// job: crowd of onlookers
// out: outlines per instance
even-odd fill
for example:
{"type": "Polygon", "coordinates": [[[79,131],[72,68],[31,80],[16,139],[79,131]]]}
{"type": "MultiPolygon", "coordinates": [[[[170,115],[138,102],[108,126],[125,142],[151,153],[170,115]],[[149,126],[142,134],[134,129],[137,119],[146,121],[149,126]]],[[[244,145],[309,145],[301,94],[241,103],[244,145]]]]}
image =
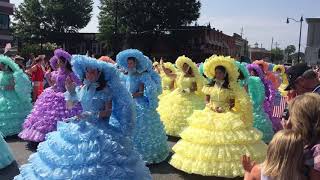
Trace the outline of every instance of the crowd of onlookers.
{"type": "Polygon", "coordinates": [[[318,77],[319,67],[317,66],[314,68],[310,67],[305,64],[299,64],[289,68],[287,72],[289,83],[288,89],[296,94],[289,103],[288,108],[282,120],[283,130],[278,132],[273,138],[268,147],[267,154],[265,161],[260,164],[256,164],[249,159],[251,158],[244,155],[242,161],[243,167],[245,171],[245,180],[316,180],[320,180],[320,82],[318,77]]]}
{"type": "Polygon", "coordinates": [[[45,78],[45,74],[48,72],[52,71],[49,60],[48,56],[43,55],[39,55],[35,56],[34,54],[30,54],[27,59],[24,58],[18,55],[13,56],[11,57],[20,68],[29,76],[31,81],[32,81],[33,91],[32,97],[33,101],[35,101],[45,88],[49,86],[48,82],[45,78]]]}

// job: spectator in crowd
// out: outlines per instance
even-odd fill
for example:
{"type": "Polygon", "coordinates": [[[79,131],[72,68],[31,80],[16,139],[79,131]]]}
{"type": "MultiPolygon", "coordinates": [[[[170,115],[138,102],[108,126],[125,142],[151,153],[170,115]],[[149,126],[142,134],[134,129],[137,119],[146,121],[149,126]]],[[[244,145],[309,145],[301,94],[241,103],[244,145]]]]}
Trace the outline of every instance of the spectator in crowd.
{"type": "Polygon", "coordinates": [[[44,62],[45,55],[39,55],[34,61],[34,65],[32,65],[32,67],[26,70],[26,73],[30,75],[33,83],[33,101],[35,102],[38,96],[43,92],[44,86],[44,81],[45,69],[43,65],[43,60],[44,62]]]}
{"type": "Polygon", "coordinates": [[[24,64],[24,58],[18,55],[17,55],[13,57],[13,61],[14,60],[16,64],[18,64],[21,69],[23,70],[27,69],[26,68],[24,64]]]}
{"type": "Polygon", "coordinates": [[[267,154],[265,161],[261,164],[256,165],[255,162],[251,162],[250,157],[243,156],[242,160],[242,164],[245,171],[245,175],[244,180],[298,180],[302,180],[307,179],[303,172],[303,140],[301,135],[297,133],[292,130],[281,130],[274,136],[270,143],[268,147],[267,154]]]}
{"type": "Polygon", "coordinates": [[[26,67],[27,69],[31,67],[33,63],[35,58],[34,54],[31,53],[29,56],[29,58],[26,64],[26,67]]]}
{"type": "Polygon", "coordinates": [[[297,96],[308,92],[314,92],[320,94],[320,82],[318,78],[318,74],[312,70],[313,69],[306,64],[302,63],[291,67],[287,70],[288,80],[289,80],[289,84],[285,90],[290,91],[288,90],[293,90],[297,96]]]}
{"type": "Polygon", "coordinates": [[[283,123],[284,129],[291,129],[297,133],[301,135],[304,143],[304,160],[305,160],[304,164],[307,168],[306,174],[308,175],[309,180],[320,180],[320,107],[320,95],[313,93],[306,93],[306,94],[298,96],[290,102],[289,107],[289,111],[290,117],[283,123]]]}

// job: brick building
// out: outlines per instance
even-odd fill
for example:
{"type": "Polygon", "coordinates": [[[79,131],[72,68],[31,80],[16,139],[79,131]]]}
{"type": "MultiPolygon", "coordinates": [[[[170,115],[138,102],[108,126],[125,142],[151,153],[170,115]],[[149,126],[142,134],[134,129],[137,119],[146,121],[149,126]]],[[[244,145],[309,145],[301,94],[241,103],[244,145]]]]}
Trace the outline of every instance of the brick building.
{"type": "MultiPolygon", "coordinates": [[[[135,48],[140,50],[152,58],[158,59],[162,58],[174,62],[178,56],[185,55],[197,62],[202,62],[207,58],[214,54],[221,55],[226,55],[234,57],[247,56],[248,42],[235,34],[231,36],[224,34],[223,32],[211,27],[210,26],[187,26],[166,31],[153,31],[137,34],[123,34],[118,36],[117,40],[119,44],[118,51],[129,48],[135,48]]],[[[55,38],[51,40],[57,43],[72,53],[84,54],[89,51],[96,55],[109,55],[113,57],[119,52],[112,52],[112,49],[108,49],[108,42],[102,42],[97,39],[97,33],[75,33],[71,34],[63,34],[54,36],[55,38]]]]}
{"type": "Polygon", "coordinates": [[[13,38],[10,33],[9,27],[10,23],[10,20],[9,15],[12,15],[13,13],[14,5],[9,2],[11,1],[7,0],[0,0],[0,50],[1,48],[2,50],[6,43],[10,42],[14,39],[13,38]]]}
{"type": "Polygon", "coordinates": [[[249,48],[250,58],[252,61],[256,60],[260,60],[262,59],[266,61],[270,61],[271,53],[271,52],[261,47],[260,49],[258,43],[255,43],[255,46],[253,48],[249,48]]]}
{"type": "MultiPolygon", "coordinates": [[[[135,35],[131,35],[127,40],[122,49],[129,48],[135,48],[140,49],[148,55],[153,58],[159,59],[163,58],[167,60],[174,61],[178,56],[185,55],[191,58],[196,62],[203,62],[207,58],[214,54],[221,55],[226,55],[234,57],[237,57],[238,52],[237,48],[241,49],[245,49],[245,47],[238,47],[243,45],[247,46],[247,44],[243,43],[236,45],[236,37],[227,35],[220,31],[208,25],[209,26],[188,26],[177,29],[170,30],[165,32],[149,34],[140,35],[140,36],[135,35]]],[[[242,39],[241,37],[237,37],[237,40],[242,39]]]]}

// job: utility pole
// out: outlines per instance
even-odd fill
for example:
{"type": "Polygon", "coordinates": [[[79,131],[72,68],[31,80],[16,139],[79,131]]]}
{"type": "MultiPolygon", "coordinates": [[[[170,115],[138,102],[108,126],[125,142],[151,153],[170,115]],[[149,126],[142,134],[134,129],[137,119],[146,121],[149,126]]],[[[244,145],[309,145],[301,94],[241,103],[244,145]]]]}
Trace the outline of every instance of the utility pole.
{"type": "Polygon", "coordinates": [[[301,44],[301,40],[302,26],[303,20],[304,22],[303,16],[301,16],[300,20],[298,20],[291,18],[287,17],[287,19],[286,23],[289,24],[290,21],[288,20],[292,20],[298,23],[299,21],[300,25],[299,40],[298,55],[298,63],[300,62],[300,58],[301,44]]]}
{"type": "Polygon", "coordinates": [[[272,53],[273,45],[274,38],[272,37],[271,47],[270,52],[270,61],[273,63],[272,53]]]}
{"type": "Polygon", "coordinates": [[[244,28],[242,26],[240,34],[242,39],[244,32],[244,28]]]}

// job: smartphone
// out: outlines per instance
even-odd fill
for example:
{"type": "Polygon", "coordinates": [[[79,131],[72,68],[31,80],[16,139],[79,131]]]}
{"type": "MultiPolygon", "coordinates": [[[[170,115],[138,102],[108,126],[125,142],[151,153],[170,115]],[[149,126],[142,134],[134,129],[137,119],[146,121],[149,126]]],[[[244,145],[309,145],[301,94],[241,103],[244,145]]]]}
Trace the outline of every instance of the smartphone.
{"type": "Polygon", "coordinates": [[[289,110],[286,108],[283,113],[282,115],[282,119],[286,120],[286,122],[289,118],[290,114],[289,115],[289,110]]]}

